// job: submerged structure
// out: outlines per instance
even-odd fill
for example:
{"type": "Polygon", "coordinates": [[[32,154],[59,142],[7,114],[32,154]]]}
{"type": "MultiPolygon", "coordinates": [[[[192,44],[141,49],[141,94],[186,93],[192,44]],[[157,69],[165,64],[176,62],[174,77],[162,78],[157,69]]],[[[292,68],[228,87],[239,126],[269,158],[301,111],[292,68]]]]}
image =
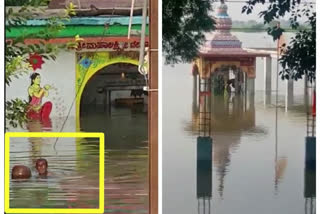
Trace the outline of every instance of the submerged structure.
{"type": "Polygon", "coordinates": [[[250,52],[242,48],[242,42],[235,36],[231,34],[232,21],[227,12],[228,8],[226,4],[222,1],[216,9],[216,14],[214,17],[216,24],[216,29],[211,40],[207,41],[203,47],[199,51],[198,57],[193,64],[193,76],[199,75],[201,81],[207,81],[210,79],[213,81],[214,93],[221,93],[227,85],[231,85],[236,93],[247,92],[254,93],[254,82],[256,74],[256,57],[268,57],[270,54],[262,53],[256,53],[250,52]]]}
{"type": "MultiPolygon", "coordinates": [[[[44,98],[43,102],[50,101],[52,106],[51,118],[70,118],[72,124],[76,124],[76,129],[80,129],[80,117],[87,114],[87,106],[94,106],[98,112],[110,108],[110,104],[120,99],[129,99],[134,96],[144,100],[146,105],[147,99],[142,89],[146,84],[145,77],[139,73],[138,68],[142,25],[143,21],[142,10],[143,1],[139,0],[134,4],[132,21],[130,17],[131,0],[113,1],[77,0],[70,1],[66,0],[52,0],[46,9],[45,13],[26,21],[23,25],[15,26],[6,32],[7,43],[25,35],[34,34],[32,38],[25,39],[23,43],[33,45],[44,41],[39,32],[46,30],[51,18],[65,13],[66,6],[72,1],[75,6],[77,13],[65,22],[65,28],[60,31],[55,38],[45,41],[50,44],[67,44],[78,38],[78,48],[67,50],[61,50],[57,55],[55,60],[45,60],[41,55],[36,53],[30,56],[30,60],[37,62],[33,70],[41,75],[41,86],[48,84],[52,86],[48,96],[44,98]],[[128,28],[131,23],[131,29],[130,38],[128,38],[128,28]]],[[[6,91],[7,99],[16,98],[27,99],[27,90],[30,85],[30,79],[29,74],[13,81],[6,91]]],[[[149,46],[149,23],[147,17],[146,22],[145,47],[149,46]]]]}

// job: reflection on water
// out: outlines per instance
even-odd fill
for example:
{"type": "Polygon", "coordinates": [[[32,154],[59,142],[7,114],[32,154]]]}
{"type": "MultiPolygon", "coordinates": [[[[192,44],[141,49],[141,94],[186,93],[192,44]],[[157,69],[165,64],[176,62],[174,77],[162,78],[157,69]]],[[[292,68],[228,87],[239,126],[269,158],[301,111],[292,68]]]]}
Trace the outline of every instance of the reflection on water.
{"type": "MultiPolygon", "coordinates": [[[[55,139],[51,138],[46,139],[34,138],[24,139],[18,137],[16,142],[10,144],[10,170],[14,165],[21,164],[31,167],[33,176],[30,180],[20,182],[10,181],[10,207],[21,207],[26,208],[30,207],[83,208],[94,208],[98,207],[99,193],[98,182],[99,145],[97,139],[59,139],[54,149],[55,139]],[[49,173],[48,179],[38,179],[34,168],[36,159],[41,157],[48,159],[49,173]]],[[[126,108],[112,108],[110,112],[100,112],[95,109],[88,109],[87,114],[81,118],[81,130],[89,132],[105,132],[105,213],[148,213],[148,154],[147,131],[147,115],[143,110],[126,108]]],[[[62,118],[53,118],[52,121],[32,121],[27,126],[28,130],[33,132],[50,131],[59,131],[59,127],[51,125],[61,123],[62,118]]],[[[71,130],[75,127],[68,127],[71,123],[67,123],[65,130],[71,130]]]]}
{"type": "Polygon", "coordinates": [[[82,130],[87,131],[96,131],[105,133],[105,204],[106,207],[105,212],[110,213],[124,213],[128,212],[141,213],[148,213],[148,154],[147,131],[147,114],[142,110],[146,107],[141,106],[140,110],[136,108],[135,109],[125,108],[111,108],[111,114],[105,113],[100,113],[92,109],[88,117],[84,116],[81,121],[82,130]]]}
{"type": "MultiPolygon", "coordinates": [[[[166,85],[164,93],[163,146],[163,207],[164,213],[215,213],[219,214],[228,213],[248,214],[253,213],[298,213],[315,214],[315,179],[315,169],[309,171],[304,162],[306,127],[305,98],[300,96],[295,96],[295,105],[286,112],[284,108],[280,107],[277,120],[275,116],[274,99],[274,94],[269,97],[270,103],[266,105],[264,93],[257,91],[255,97],[244,94],[214,95],[211,87],[203,87],[196,84],[203,84],[192,80],[192,76],[177,68],[171,73],[167,70],[164,75],[164,81],[166,85]],[[174,83],[173,79],[188,83],[182,89],[174,83]],[[175,100],[179,96],[179,103],[175,100]],[[176,169],[181,170],[176,174],[176,169]],[[276,120],[278,128],[276,132],[276,120]]],[[[280,93],[280,105],[284,104],[283,95],[280,93]]]]}

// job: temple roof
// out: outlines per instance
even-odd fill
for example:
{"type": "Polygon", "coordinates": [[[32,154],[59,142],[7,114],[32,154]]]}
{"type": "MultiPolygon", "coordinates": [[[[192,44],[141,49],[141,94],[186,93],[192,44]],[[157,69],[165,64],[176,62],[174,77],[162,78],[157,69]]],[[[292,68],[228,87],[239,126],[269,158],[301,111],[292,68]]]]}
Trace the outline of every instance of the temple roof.
{"type": "Polygon", "coordinates": [[[248,56],[251,57],[261,56],[266,54],[258,54],[246,51],[242,47],[242,42],[234,35],[232,35],[230,31],[232,26],[232,21],[230,17],[227,12],[228,6],[223,2],[216,8],[216,12],[213,18],[216,23],[216,29],[211,40],[207,41],[201,49],[199,54],[200,56],[215,57],[215,56],[222,57],[248,56]]]}

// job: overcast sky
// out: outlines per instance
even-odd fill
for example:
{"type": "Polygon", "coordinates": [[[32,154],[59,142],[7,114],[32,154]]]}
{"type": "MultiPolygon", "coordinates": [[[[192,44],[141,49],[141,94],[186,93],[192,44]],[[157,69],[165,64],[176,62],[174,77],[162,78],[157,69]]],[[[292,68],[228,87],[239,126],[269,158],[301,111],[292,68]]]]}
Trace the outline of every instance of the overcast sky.
{"type": "MultiPolygon", "coordinates": [[[[242,21],[255,20],[258,22],[263,22],[263,19],[259,17],[258,13],[268,8],[268,4],[263,5],[261,4],[257,4],[254,8],[253,12],[250,15],[244,14],[241,13],[242,9],[243,6],[247,4],[245,3],[244,0],[237,0],[238,2],[232,2],[232,0],[228,1],[229,0],[226,0],[226,3],[228,7],[228,13],[232,20],[242,21]],[[243,2],[240,2],[238,1],[243,1],[243,2]]],[[[219,3],[214,3],[213,5],[215,6],[221,4],[219,3]]],[[[289,19],[289,16],[287,16],[282,19],[289,19]]],[[[315,3],[313,6],[315,7],[315,3]]]]}

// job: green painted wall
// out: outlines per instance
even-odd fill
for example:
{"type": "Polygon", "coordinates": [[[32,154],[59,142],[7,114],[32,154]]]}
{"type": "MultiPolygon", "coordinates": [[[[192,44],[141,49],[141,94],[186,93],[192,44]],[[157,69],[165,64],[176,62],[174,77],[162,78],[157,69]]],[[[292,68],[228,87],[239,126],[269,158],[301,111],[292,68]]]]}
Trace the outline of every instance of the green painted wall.
{"type": "MultiPolygon", "coordinates": [[[[77,35],[80,35],[80,37],[88,37],[109,36],[127,36],[128,32],[128,26],[121,25],[117,25],[109,26],[108,31],[107,29],[104,33],[104,26],[100,25],[85,25],[87,26],[82,25],[78,26],[73,25],[71,26],[69,25],[57,35],[57,37],[62,38],[69,37],[73,37],[77,35]]],[[[40,31],[44,30],[47,28],[44,26],[23,26],[21,27],[17,27],[13,28],[12,27],[10,32],[6,30],[6,38],[15,38],[24,34],[35,33],[35,34],[39,32],[40,31]]],[[[132,25],[132,29],[135,30],[139,30],[141,29],[141,25],[132,25]]],[[[148,36],[149,30],[148,25],[146,28],[146,33],[148,36]]]]}

